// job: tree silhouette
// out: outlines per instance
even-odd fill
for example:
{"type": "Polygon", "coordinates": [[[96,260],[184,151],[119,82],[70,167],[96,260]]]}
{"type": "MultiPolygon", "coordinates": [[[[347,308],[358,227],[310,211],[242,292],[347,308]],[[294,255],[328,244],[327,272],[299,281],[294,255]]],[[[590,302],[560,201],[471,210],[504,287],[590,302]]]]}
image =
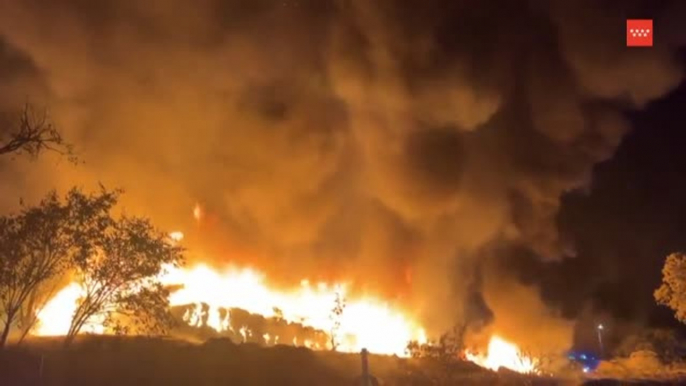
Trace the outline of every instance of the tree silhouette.
{"type": "Polygon", "coordinates": [[[465,335],[467,327],[467,323],[459,323],[452,327],[452,330],[441,335],[437,341],[430,341],[426,343],[421,343],[417,341],[409,341],[406,347],[406,351],[412,358],[429,358],[445,364],[449,364],[462,359],[465,346],[465,335]]]}
{"type": "Polygon", "coordinates": [[[42,285],[63,274],[71,267],[76,256],[84,252],[81,240],[92,231],[93,226],[116,202],[117,193],[108,192],[103,189],[98,195],[86,195],[78,190],[70,191],[63,202],[55,192],[50,193],[35,207],[23,207],[19,214],[0,217],[0,310],[4,316],[4,325],[0,341],[0,348],[5,345],[13,324],[23,308],[36,294],[42,285]]]}
{"type": "Polygon", "coordinates": [[[0,155],[13,153],[18,154],[25,153],[32,157],[36,157],[41,153],[45,151],[52,151],[68,157],[70,161],[76,162],[77,159],[72,146],[64,140],[60,132],[51,121],[46,111],[39,112],[29,104],[26,104],[19,115],[16,125],[7,127],[0,127],[0,155]]]}
{"type": "Polygon", "coordinates": [[[334,306],[331,311],[330,318],[332,322],[332,327],[330,333],[330,341],[331,347],[333,351],[337,350],[337,349],[341,342],[338,340],[338,336],[341,324],[341,318],[346,306],[345,297],[344,299],[340,292],[336,292],[336,296],[334,302],[334,306]]]}
{"type": "Polygon", "coordinates": [[[168,300],[169,291],[159,282],[159,273],[167,266],[178,266],[183,260],[183,249],[170,239],[168,234],[155,229],[147,218],[125,217],[117,219],[109,217],[102,219],[95,234],[83,240],[83,252],[75,258],[77,277],[83,288],[84,293],[76,309],[64,345],[69,345],[87,322],[96,315],[105,321],[106,326],[118,333],[126,333],[134,329],[138,332],[163,332],[173,321],[170,311],[168,300]]]}
{"type": "Polygon", "coordinates": [[[454,378],[459,370],[455,365],[464,360],[465,340],[467,325],[464,321],[453,326],[451,330],[441,335],[437,341],[429,341],[425,343],[421,343],[417,341],[410,341],[406,347],[406,353],[413,358],[421,358],[436,363],[441,370],[432,377],[434,384],[456,384],[454,378]]]}
{"type": "Polygon", "coordinates": [[[15,344],[21,344],[29,333],[36,327],[39,321],[38,311],[44,308],[48,302],[56,293],[59,283],[59,278],[54,278],[57,280],[49,280],[39,286],[33,291],[31,293],[22,306],[17,316],[17,326],[20,334],[15,344]]]}
{"type": "Polygon", "coordinates": [[[648,351],[655,352],[660,359],[665,363],[671,363],[684,357],[686,353],[686,344],[676,330],[666,329],[644,329],[637,333],[625,337],[615,351],[615,356],[620,357],[630,357],[632,353],[639,351],[648,351]]]}

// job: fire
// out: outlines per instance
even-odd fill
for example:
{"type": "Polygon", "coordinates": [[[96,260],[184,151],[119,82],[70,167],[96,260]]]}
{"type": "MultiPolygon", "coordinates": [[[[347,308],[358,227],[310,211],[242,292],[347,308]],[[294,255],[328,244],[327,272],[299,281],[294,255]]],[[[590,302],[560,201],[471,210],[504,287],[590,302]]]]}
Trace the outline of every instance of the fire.
{"type": "MultiPolygon", "coordinates": [[[[347,287],[341,284],[319,283],[313,287],[307,279],[302,281],[300,287],[285,291],[273,289],[266,284],[264,275],[254,270],[231,268],[221,273],[202,264],[190,269],[171,269],[161,280],[166,284],[182,284],[184,288],[173,293],[170,298],[171,305],[199,304],[203,303],[209,306],[207,325],[220,332],[227,330],[229,314],[221,318],[220,309],[238,308],[267,317],[280,317],[289,322],[295,322],[332,334],[333,321],[332,310],[336,303],[337,296],[347,297],[347,287]]],[[[403,355],[408,341],[424,339],[424,333],[421,328],[402,313],[383,301],[372,297],[362,297],[355,299],[348,299],[342,312],[337,320],[340,324],[334,333],[335,339],[340,345],[338,350],[354,352],[366,348],[372,352],[403,355]]]]}
{"type": "MultiPolygon", "coordinates": [[[[69,330],[72,316],[76,310],[79,299],[84,295],[82,287],[76,283],[71,283],[58,292],[37,314],[38,321],[34,335],[47,336],[65,335],[69,330]]],[[[91,320],[84,325],[82,329],[84,333],[102,334],[105,330],[102,324],[102,320],[91,320]]]]}
{"type": "Polygon", "coordinates": [[[199,222],[201,220],[202,216],[202,209],[199,203],[196,203],[193,209],[193,216],[195,220],[199,222]]]}
{"type": "MultiPolygon", "coordinates": [[[[187,312],[183,319],[191,326],[200,326],[204,319],[207,326],[219,332],[230,330],[231,313],[224,310],[237,308],[266,317],[277,317],[333,335],[339,351],[359,352],[363,347],[374,353],[404,355],[407,342],[414,340],[426,343],[426,337],[422,328],[402,311],[393,307],[387,302],[371,296],[351,297],[345,284],[316,283],[313,287],[308,280],[303,280],[300,285],[288,290],[278,290],[269,286],[264,275],[256,270],[245,268],[229,268],[223,271],[215,270],[203,264],[190,268],[167,268],[160,278],[163,284],[182,287],[172,293],[169,299],[171,306],[195,304],[195,309],[187,312]],[[339,315],[331,314],[339,298],[345,298],[343,310],[339,315]]],[[[66,335],[70,320],[82,291],[78,283],[71,283],[53,298],[38,314],[39,326],[34,335],[66,335]]],[[[87,333],[104,333],[102,324],[91,320],[87,333]]],[[[318,343],[305,339],[297,343],[314,349],[323,348],[318,343]]],[[[254,334],[246,326],[236,331],[245,340],[254,334]]],[[[266,344],[278,342],[278,336],[262,335],[266,344]]]]}
{"type": "Polygon", "coordinates": [[[176,242],[178,242],[182,241],[184,237],[184,233],[179,231],[176,231],[169,234],[170,239],[176,242]]]}
{"type": "Polygon", "coordinates": [[[490,340],[487,350],[486,355],[470,353],[468,351],[466,354],[467,359],[482,367],[495,371],[502,367],[514,371],[521,373],[538,373],[538,361],[521,353],[520,349],[514,344],[494,334],[490,340]]]}

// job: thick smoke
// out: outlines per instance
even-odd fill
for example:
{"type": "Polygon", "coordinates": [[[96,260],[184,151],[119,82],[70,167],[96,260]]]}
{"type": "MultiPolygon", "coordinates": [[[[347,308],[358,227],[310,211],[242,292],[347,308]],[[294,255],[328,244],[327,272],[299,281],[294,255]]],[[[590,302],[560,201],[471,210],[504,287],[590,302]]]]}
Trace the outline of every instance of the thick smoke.
{"type": "MultiPolygon", "coordinates": [[[[672,47],[656,32],[656,47],[640,51],[624,48],[625,18],[649,9],[635,1],[447,1],[288,0],[110,1],[65,0],[49,2],[1,0],[0,13],[0,104],[7,113],[28,100],[48,106],[55,120],[77,147],[86,163],[75,167],[49,157],[36,164],[3,161],[2,204],[11,205],[17,196],[37,197],[50,187],[91,186],[97,181],[127,189],[126,211],[150,215],[163,227],[185,230],[198,245],[221,244],[223,249],[200,258],[227,261],[244,258],[288,279],[316,275],[346,276],[371,289],[404,293],[432,329],[441,330],[462,317],[463,301],[469,291],[486,288],[484,299],[494,306],[496,326],[508,317],[497,314],[508,294],[532,298],[520,303],[541,311],[535,288],[518,291],[493,291],[493,277],[508,277],[505,263],[480,268],[484,281],[473,279],[485,245],[508,242],[527,246],[546,259],[560,259],[569,251],[556,232],[555,221],[561,194],[588,182],[592,165],[611,156],[627,127],[619,110],[643,105],[667,91],[679,81],[682,73],[672,62],[672,47]],[[199,201],[213,220],[211,229],[196,230],[190,210],[199,201]]],[[[656,9],[656,25],[670,9],[656,9]]]]}

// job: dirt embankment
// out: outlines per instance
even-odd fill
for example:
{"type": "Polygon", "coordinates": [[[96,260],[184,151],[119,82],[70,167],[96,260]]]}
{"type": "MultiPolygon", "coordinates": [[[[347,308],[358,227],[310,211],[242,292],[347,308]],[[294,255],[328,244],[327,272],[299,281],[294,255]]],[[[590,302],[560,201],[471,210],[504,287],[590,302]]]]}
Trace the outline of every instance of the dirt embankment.
{"type": "MultiPolygon", "coordinates": [[[[359,385],[361,366],[359,355],[320,351],[283,345],[265,347],[253,343],[237,344],[226,338],[214,338],[200,344],[176,339],[134,337],[82,336],[68,349],[61,348],[62,339],[33,339],[20,347],[11,347],[5,351],[0,351],[0,386],[91,386],[95,385],[130,386],[194,386],[233,385],[259,386],[263,385],[346,386],[359,385]]],[[[630,358],[631,364],[610,362],[600,366],[597,376],[622,379],[557,379],[546,377],[530,377],[507,371],[491,372],[483,369],[470,362],[463,362],[447,365],[427,360],[409,359],[387,356],[369,355],[370,371],[382,386],[476,385],[639,385],[676,385],[681,383],[663,378],[646,376],[636,381],[633,373],[617,372],[641,359],[641,369],[646,370],[645,358],[630,358]]]]}
{"type": "MultiPolygon", "coordinates": [[[[83,337],[70,349],[62,349],[58,340],[44,339],[33,341],[21,348],[12,348],[0,354],[0,386],[11,386],[142,385],[146,386],[249,385],[282,385],[347,386],[359,384],[360,369],[360,355],[312,351],[308,349],[289,346],[260,347],[254,344],[235,344],[226,339],[213,339],[203,344],[195,344],[182,341],[165,339],[102,337],[83,337]]],[[[553,385],[559,383],[549,379],[538,379],[511,373],[495,373],[484,370],[469,362],[463,362],[448,366],[420,360],[370,355],[370,369],[380,385],[524,385],[553,385]]]]}

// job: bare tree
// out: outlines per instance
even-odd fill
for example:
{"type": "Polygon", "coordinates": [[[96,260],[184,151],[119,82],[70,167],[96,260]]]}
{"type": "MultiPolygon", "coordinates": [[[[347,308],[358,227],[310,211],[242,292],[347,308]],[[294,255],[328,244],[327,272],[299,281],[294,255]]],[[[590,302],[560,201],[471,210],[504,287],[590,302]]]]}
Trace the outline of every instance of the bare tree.
{"type": "Polygon", "coordinates": [[[667,257],[662,272],[663,277],[661,286],[654,292],[654,296],[658,304],[666,306],[674,310],[676,319],[683,323],[686,323],[686,255],[679,253],[673,253],[667,257]]]}
{"type": "Polygon", "coordinates": [[[0,155],[16,153],[25,153],[32,157],[37,157],[42,151],[52,151],[68,157],[70,161],[74,162],[77,160],[72,146],[64,140],[60,132],[51,121],[46,111],[39,112],[29,104],[26,104],[20,114],[17,123],[14,127],[0,127],[0,155]]]}
{"type": "Polygon", "coordinates": [[[346,303],[340,292],[336,292],[336,296],[334,302],[334,306],[331,311],[330,318],[332,322],[332,327],[330,333],[330,342],[332,350],[336,351],[341,342],[338,341],[338,334],[340,330],[341,322],[342,315],[346,307],[346,303]]]}
{"type": "Polygon", "coordinates": [[[98,195],[87,196],[77,190],[72,190],[68,194],[65,202],[62,202],[56,193],[52,192],[35,207],[24,207],[19,214],[0,217],[0,310],[4,316],[4,326],[0,340],[0,348],[6,344],[11,328],[22,309],[41,286],[64,273],[70,268],[76,255],[84,253],[81,241],[96,228],[103,213],[107,213],[116,200],[117,193],[103,191],[98,195]]]}
{"type": "Polygon", "coordinates": [[[173,321],[170,311],[168,300],[169,291],[159,282],[159,273],[167,266],[177,266],[183,262],[183,249],[170,239],[168,235],[154,228],[148,219],[125,217],[114,219],[110,217],[104,222],[98,233],[83,241],[89,246],[82,249],[85,253],[78,256],[75,261],[78,278],[83,287],[84,293],[75,312],[64,345],[69,345],[89,320],[96,316],[105,321],[106,326],[118,333],[126,333],[132,328],[142,332],[163,332],[173,321]]]}

